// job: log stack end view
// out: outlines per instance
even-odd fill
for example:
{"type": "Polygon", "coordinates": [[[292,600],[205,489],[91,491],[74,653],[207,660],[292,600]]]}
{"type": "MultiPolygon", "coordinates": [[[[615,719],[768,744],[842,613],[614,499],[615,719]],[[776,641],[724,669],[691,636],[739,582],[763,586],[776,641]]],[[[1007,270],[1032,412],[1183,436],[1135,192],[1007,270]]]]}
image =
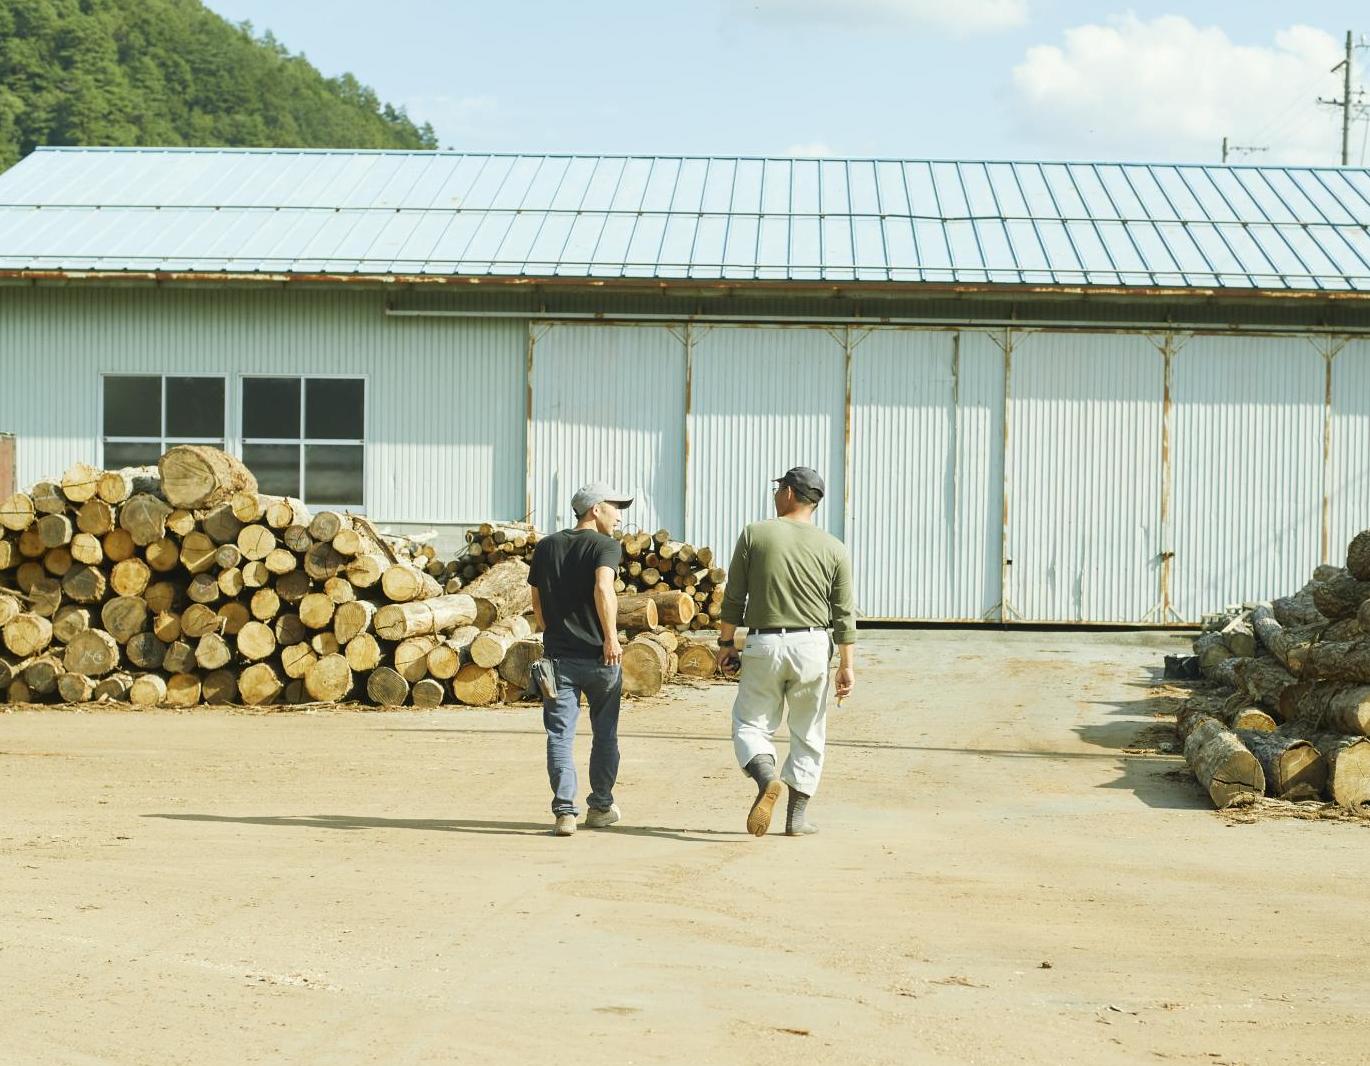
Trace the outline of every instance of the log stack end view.
{"type": "MultiPolygon", "coordinates": [[[[467,533],[465,553],[445,561],[423,539],[384,535],[364,515],[308,510],[300,500],[262,495],[255,477],[238,459],[212,447],[183,445],[167,450],[156,467],[103,471],[84,463],[0,501],[0,703],[122,702],[145,708],[235,704],[252,707],[359,702],[382,707],[498,704],[529,696],[531,665],[543,652],[532,611],[527,565],[541,535],[526,524],[486,524],[467,533]]],[[[716,646],[703,639],[720,612],[726,578],[711,549],[679,542],[663,531],[620,534],[624,554],[617,584],[626,694],[648,696],[676,678],[714,678],[716,646]]]]}

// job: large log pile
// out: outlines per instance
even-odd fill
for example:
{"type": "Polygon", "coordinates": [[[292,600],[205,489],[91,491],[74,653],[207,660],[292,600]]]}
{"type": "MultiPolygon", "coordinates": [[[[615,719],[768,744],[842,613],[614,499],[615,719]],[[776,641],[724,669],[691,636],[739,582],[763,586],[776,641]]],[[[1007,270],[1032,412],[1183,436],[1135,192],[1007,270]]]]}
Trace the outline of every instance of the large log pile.
{"type": "MultiPolygon", "coordinates": [[[[257,706],[363,701],[382,706],[497,703],[523,698],[541,645],[532,616],[527,563],[539,534],[525,526],[483,526],[471,535],[466,556],[445,562],[422,540],[385,536],[363,517],[324,511],[312,515],[299,500],[264,496],[241,462],[210,447],[177,446],[156,467],[103,472],[84,464],[0,502],[0,701],[10,703],[119,701],[147,707],[229,703],[257,706]]],[[[722,596],[723,572],[701,564],[641,589],[629,562],[640,535],[628,534],[625,543],[620,620],[635,663],[645,654],[666,657],[657,670],[633,668],[629,693],[650,696],[677,674],[681,649],[690,648],[690,677],[712,676],[712,652],[704,645],[684,645],[663,626],[687,628],[722,596]]],[[[712,552],[677,545],[665,537],[648,556],[712,563],[712,552]]]]}
{"type": "Polygon", "coordinates": [[[1209,683],[1208,691],[1197,694],[1182,708],[1178,727],[1189,763],[1218,806],[1249,801],[1262,792],[1281,799],[1326,799],[1358,814],[1370,816],[1370,618],[1370,532],[1359,533],[1348,547],[1346,567],[1320,565],[1301,590],[1270,602],[1245,605],[1209,619],[1194,645],[1193,665],[1209,683]],[[1249,755],[1261,771],[1259,779],[1239,753],[1249,755]],[[1269,716],[1269,728],[1251,714],[1255,708],[1269,716]],[[1201,734],[1195,731],[1202,721],[1214,723],[1201,734]]]}

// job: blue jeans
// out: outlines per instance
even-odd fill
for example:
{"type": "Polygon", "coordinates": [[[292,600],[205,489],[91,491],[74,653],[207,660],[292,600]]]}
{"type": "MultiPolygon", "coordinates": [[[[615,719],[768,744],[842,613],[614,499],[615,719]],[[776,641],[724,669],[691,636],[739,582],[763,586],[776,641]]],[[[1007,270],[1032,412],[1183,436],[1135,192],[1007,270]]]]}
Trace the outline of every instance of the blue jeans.
{"type": "Polygon", "coordinates": [[[597,659],[563,658],[556,659],[557,698],[543,701],[543,718],[547,736],[547,769],[553,793],[552,810],[555,815],[580,814],[576,802],[578,783],[573,748],[582,692],[587,699],[593,737],[589,766],[591,790],[588,800],[590,808],[606,810],[613,804],[613,788],[619,768],[618,726],[622,691],[622,675],[620,666],[607,666],[597,659]]]}

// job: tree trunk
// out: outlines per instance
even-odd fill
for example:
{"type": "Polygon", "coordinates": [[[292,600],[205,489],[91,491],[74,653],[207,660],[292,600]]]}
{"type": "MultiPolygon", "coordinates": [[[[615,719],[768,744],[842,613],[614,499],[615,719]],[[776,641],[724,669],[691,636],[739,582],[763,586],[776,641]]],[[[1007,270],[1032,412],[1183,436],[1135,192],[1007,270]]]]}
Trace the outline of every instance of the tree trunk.
{"type": "Polygon", "coordinates": [[[1327,766],[1327,793],[1335,803],[1358,815],[1370,817],[1370,741],[1362,737],[1349,737],[1330,734],[1318,734],[1308,737],[1325,759],[1327,766]]]}
{"type": "Polygon", "coordinates": [[[1318,733],[1325,732],[1361,736],[1370,735],[1370,685],[1345,684],[1333,682],[1323,682],[1301,687],[1293,704],[1291,717],[1300,733],[1318,733]]]}
{"type": "Polygon", "coordinates": [[[1238,670],[1238,688],[1264,707],[1280,712],[1283,705],[1281,701],[1286,691],[1300,682],[1274,659],[1244,659],[1238,670]]]}
{"type": "Polygon", "coordinates": [[[1207,719],[1195,727],[1186,740],[1184,752],[1186,760],[1218,809],[1254,803],[1265,791],[1265,777],[1259,762],[1234,734],[1215,719],[1207,719]]]}
{"type": "Polygon", "coordinates": [[[236,546],[246,559],[257,561],[264,560],[277,546],[277,540],[273,532],[264,525],[254,524],[243,527],[236,539],[236,546]]]}
{"type": "MultiPolygon", "coordinates": [[[[90,628],[91,615],[88,609],[68,604],[60,608],[52,617],[54,640],[69,645],[76,636],[90,628]]],[[[4,617],[3,602],[0,599],[0,625],[9,620],[4,617]]]]}
{"type": "Polygon", "coordinates": [[[478,667],[495,668],[501,663],[511,647],[518,641],[528,638],[531,634],[531,628],[522,615],[514,615],[502,619],[483,631],[472,641],[469,651],[471,662],[478,667]]]}
{"type": "Polygon", "coordinates": [[[262,661],[267,659],[275,653],[277,645],[273,629],[259,621],[252,621],[245,624],[236,636],[236,644],[239,655],[250,662],[262,661]]]}
{"type": "Polygon", "coordinates": [[[237,539],[243,528],[243,523],[237,518],[229,504],[223,503],[203,513],[200,519],[200,528],[203,534],[207,536],[217,545],[232,544],[236,545],[237,539]]]}
{"type": "Polygon", "coordinates": [[[117,563],[111,570],[109,583],[116,595],[127,597],[142,597],[151,582],[152,571],[142,560],[134,558],[117,563]]]}
{"type": "Polygon", "coordinates": [[[432,678],[425,678],[415,683],[412,688],[411,695],[411,702],[416,707],[431,708],[440,706],[446,701],[446,689],[443,682],[432,678]]]}
{"type": "Polygon", "coordinates": [[[380,665],[383,655],[381,646],[374,636],[366,632],[358,634],[346,643],[343,650],[350,666],[355,673],[363,674],[372,671],[380,665]]]}
{"type": "Polygon", "coordinates": [[[196,513],[183,509],[173,509],[166,519],[166,532],[178,538],[182,538],[193,532],[198,528],[200,520],[196,513]]]}
{"type": "Polygon", "coordinates": [[[29,608],[32,613],[51,619],[62,604],[62,594],[61,583],[54,578],[44,577],[30,585],[29,594],[29,608]]]}
{"type": "Polygon", "coordinates": [[[1247,612],[1231,620],[1221,631],[1221,636],[1234,657],[1253,658],[1257,653],[1257,644],[1251,619],[1251,613],[1247,612]]]}
{"type": "MultiPolygon", "coordinates": [[[[166,521],[172,510],[166,502],[149,494],[137,494],[120,507],[118,518],[120,528],[128,533],[137,547],[144,547],[162,538],[166,532],[166,521]]],[[[105,544],[105,554],[109,556],[113,555],[108,540],[105,544]]]]}
{"type": "Polygon", "coordinates": [[[629,631],[655,629],[661,622],[658,603],[655,596],[644,593],[629,593],[618,596],[618,626],[629,631]]]}
{"type": "Polygon", "coordinates": [[[84,675],[67,671],[57,678],[57,692],[63,703],[74,704],[88,702],[93,698],[95,687],[95,681],[84,675]]]}
{"type": "Polygon", "coordinates": [[[160,676],[156,674],[146,674],[136,677],[129,689],[129,701],[137,706],[148,707],[156,707],[161,705],[167,696],[167,688],[166,681],[160,676]]]}
{"type": "Polygon", "coordinates": [[[393,603],[405,603],[442,596],[442,589],[436,580],[422,570],[408,564],[402,563],[389,566],[383,573],[381,579],[382,590],[386,598],[393,603]]]}
{"type": "Polygon", "coordinates": [[[97,481],[96,493],[99,499],[112,506],[120,505],[137,493],[145,493],[155,495],[160,493],[160,476],[155,466],[147,466],[103,471],[97,481]]]}
{"type": "Polygon", "coordinates": [[[298,615],[287,613],[277,617],[274,627],[278,645],[284,646],[299,643],[306,641],[308,634],[307,630],[299,619],[298,615]]]}
{"type": "Polygon", "coordinates": [[[193,602],[204,605],[212,605],[218,602],[222,597],[222,592],[216,575],[209,573],[201,573],[195,575],[191,580],[187,589],[187,596],[193,602]]]}
{"type": "Polygon", "coordinates": [[[288,497],[279,498],[259,497],[259,499],[269,501],[264,512],[265,523],[273,530],[282,531],[296,525],[306,527],[311,519],[305,505],[299,499],[288,497]]]}
{"type": "Polygon", "coordinates": [[[513,644],[498,667],[499,675],[521,693],[532,690],[531,664],[544,656],[544,649],[541,639],[525,638],[513,644]]]}
{"type": "Polygon", "coordinates": [[[345,657],[340,654],[334,654],[323,657],[309,669],[304,678],[305,688],[311,698],[318,702],[338,702],[348,695],[353,685],[353,675],[345,657]]]}
{"type": "MultiPolygon", "coordinates": [[[[79,564],[97,566],[104,562],[104,554],[101,539],[93,534],[81,533],[74,536],[70,549],[73,560],[79,564]]],[[[3,560],[0,560],[0,569],[4,569],[3,560]]]]}
{"type": "Polygon", "coordinates": [[[169,644],[167,648],[160,668],[171,673],[180,673],[191,672],[197,669],[194,649],[190,643],[184,640],[179,640],[169,644]]]}
{"type": "Polygon", "coordinates": [[[238,690],[240,698],[246,706],[261,706],[276,703],[281,694],[282,685],[274,669],[267,663],[259,663],[246,667],[238,677],[238,690]]]}
{"type": "Polygon", "coordinates": [[[283,671],[286,677],[292,679],[303,679],[313,665],[317,662],[319,657],[307,642],[299,642],[282,648],[280,658],[283,671]]]}
{"type": "Polygon", "coordinates": [[[202,680],[202,700],[209,705],[232,704],[238,697],[238,680],[234,671],[226,669],[206,673],[202,680]]]}
{"type": "Polygon", "coordinates": [[[108,589],[107,578],[102,571],[92,566],[73,567],[62,580],[62,589],[66,598],[77,604],[94,604],[104,599],[108,589]]]}
{"type": "Polygon", "coordinates": [[[1301,675],[1306,680],[1328,680],[1370,682],[1370,641],[1332,642],[1316,644],[1308,649],[1301,675]]]}
{"type": "Polygon", "coordinates": [[[164,611],[154,614],[152,621],[152,632],[157,638],[165,643],[169,644],[180,639],[182,635],[180,615],[170,611],[164,611]]]}
{"type": "Polygon", "coordinates": [[[1314,605],[1321,614],[1331,621],[1355,615],[1361,603],[1370,596],[1370,582],[1360,582],[1345,570],[1338,570],[1332,578],[1315,584],[1312,591],[1314,605]]]}
{"type": "Polygon", "coordinates": [[[500,619],[523,614],[531,609],[532,591],[528,584],[529,566],[520,559],[509,559],[492,567],[465,587],[463,591],[475,601],[476,613],[475,623],[479,629],[487,629],[500,619]]]}
{"type": "Polygon", "coordinates": [[[320,630],[331,627],[337,606],[324,594],[319,592],[311,592],[301,599],[298,606],[299,617],[306,627],[312,630],[320,630]]]}
{"type": "Polygon", "coordinates": [[[15,493],[0,503],[0,527],[15,532],[24,532],[35,522],[35,507],[31,497],[23,493],[15,493]]]}
{"type": "Polygon", "coordinates": [[[429,653],[438,646],[439,641],[437,637],[428,634],[404,639],[396,646],[393,656],[394,668],[412,684],[427,675],[427,658],[429,653]]]}
{"type": "Polygon", "coordinates": [[[116,518],[114,508],[103,500],[93,499],[82,504],[77,514],[77,529],[81,532],[97,536],[103,536],[116,528],[116,518]]]}
{"type": "Polygon", "coordinates": [[[365,552],[349,559],[343,573],[347,579],[355,588],[364,589],[372,588],[381,581],[384,574],[392,565],[385,556],[377,552],[365,552]]]}
{"type": "Polygon", "coordinates": [[[69,544],[74,532],[71,521],[63,514],[61,515],[45,515],[35,523],[39,539],[45,550],[69,544]]]}
{"type": "Polygon", "coordinates": [[[299,561],[294,552],[286,548],[279,547],[270,551],[262,562],[268,573],[277,576],[282,576],[298,569],[299,561]]]}
{"type": "Polygon", "coordinates": [[[310,638],[309,645],[319,657],[341,653],[342,649],[335,635],[330,631],[314,633],[310,638]]]}
{"type": "Polygon", "coordinates": [[[217,633],[209,633],[199,639],[195,649],[195,660],[200,668],[206,670],[215,670],[227,666],[232,660],[232,649],[226,640],[217,633]]]}
{"type": "Polygon", "coordinates": [[[670,653],[660,644],[644,637],[639,637],[628,642],[623,648],[622,671],[624,694],[636,696],[652,696],[658,693],[668,678],[670,661],[670,653]]]}
{"type": "Polygon", "coordinates": [[[335,611],[333,621],[333,631],[340,643],[346,645],[358,636],[374,631],[374,619],[378,610],[377,606],[370,601],[359,600],[338,605],[335,611]]]}
{"type": "Polygon", "coordinates": [[[375,612],[374,627],[377,635],[386,640],[400,640],[412,636],[440,633],[470,624],[477,618],[477,604],[471,596],[462,594],[440,596],[412,603],[384,605],[375,612]]]}
{"type": "Polygon", "coordinates": [[[1219,632],[1209,632],[1203,634],[1193,642],[1193,651],[1199,660],[1200,666],[1206,675],[1223,661],[1231,657],[1231,653],[1219,632]]]}
{"type": "Polygon", "coordinates": [[[309,576],[301,571],[296,571],[280,577],[275,584],[275,590],[282,601],[291,604],[297,604],[309,593],[311,585],[309,576]]]}
{"type": "Polygon", "coordinates": [[[314,545],[313,538],[308,534],[307,524],[296,524],[288,527],[282,531],[281,541],[291,551],[302,555],[308,552],[314,545]]]}
{"type": "Polygon", "coordinates": [[[65,472],[61,480],[62,492],[71,503],[80,504],[92,499],[95,495],[103,472],[83,462],[77,462],[65,472]]]}
{"type": "Polygon", "coordinates": [[[367,693],[370,700],[380,706],[402,706],[408,701],[410,685],[400,673],[390,667],[380,666],[372,671],[367,680],[367,693]]]}
{"type": "Polygon", "coordinates": [[[166,694],[162,705],[184,709],[198,705],[202,697],[202,683],[200,677],[193,673],[178,673],[169,677],[166,682],[166,694]]]}
{"type": "Polygon", "coordinates": [[[67,647],[67,653],[61,663],[67,673],[85,674],[89,677],[102,677],[119,665],[119,643],[101,629],[89,629],[82,633],[78,633],[67,647]]]}
{"type": "MultiPolygon", "coordinates": [[[[146,671],[155,671],[163,668],[168,644],[151,632],[143,632],[134,635],[125,646],[125,653],[129,662],[134,666],[146,671]]],[[[118,662],[116,645],[116,655],[109,669],[113,669],[118,662]]]]}
{"type": "Polygon", "coordinates": [[[1314,745],[1304,740],[1273,733],[1238,730],[1235,734],[1260,763],[1265,777],[1268,794],[1277,799],[1295,801],[1320,799],[1327,784],[1327,762],[1314,745]]]}
{"type": "Polygon", "coordinates": [[[237,492],[258,492],[257,480],[240,460],[216,448],[194,445],[180,445],[172,448],[159,459],[158,466],[163,494],[173,506],[194,510],[212,507],[229,499],[237,492]]]}
{"type": "Polygon", "coordinates": [[[24,669],[23,680],[34,695],[49,696],[57,692],[59,679],[65,672],[61,662],[55,655],[44,655],[31,661],[24,669]]]}
{"type": "Polygon", "coordinates": [[[449,680],[455,677],[461,666],[470,661],[469,649],[472,642],[482,632],[473,625],[468,625],[456,630],[444,638],[440,644],[429,652],[427,658],[428,674],[441,680],[449,680]]]}
{"type": "Polygon", "coordinates": [[[473,662],[461,667],[452,681],[453,696],[463,704],[473,706],[487,706],[498,701],[501,689],[501,680],[496,669],[482,667],[473,662]]]}
{"type": "Polygon", "coordinates": [[[123,672],[110,675],[100,680],[94,687],[91,698],[96,701],[124,702],[128,700],[129,690],[133,682],[133,676],[123,672]]]}
{"type": "Polygon", "coordinates": [[[66,511],[69,502],[61,490],[60,484],[49,481],[40,481],[31,486],[27,493],[36,515],[49,514],[59,514],[66,511]]]}
{"type": "Polygon", "coordinates": [[[30,612],[22,612],[6,623],[1,632],[5,647],[13,654],[21,659],[30,657],[45,649],[51,644],[53,637],[53,627],[49,619],[30,612]]]}
{"type": "Polygon", "coordinates": [[[194,603],[187,607],[182,613],[180,617],[182,631],[183,636],[191,640],[197,640],[204,636],[217,630],[220,620],[218,614],[211,608],[204,604],[194,603]]]}
{"type": "Polygon", "coordinates": [[[678,651],[678,673],[682,676],[700,679],[710,679],[716,675],[716,650],[704,644],[696,643],[682,644],[678,651]]]}
{"type": "Polygon", "coordinates": [[[321,511],[313,515],[308,525],[308,532],[313,540],[320,543],[329,543],[347,524],[345,517],[333,511],[321,511]]]}

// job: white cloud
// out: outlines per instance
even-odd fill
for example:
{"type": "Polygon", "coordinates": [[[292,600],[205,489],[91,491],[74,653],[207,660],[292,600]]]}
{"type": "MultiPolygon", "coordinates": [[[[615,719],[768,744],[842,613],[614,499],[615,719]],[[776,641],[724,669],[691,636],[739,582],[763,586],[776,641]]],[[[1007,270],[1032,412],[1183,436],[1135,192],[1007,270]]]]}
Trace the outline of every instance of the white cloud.
{"type": "Polygon", "coordinates": [[[910,25],[948,30],[960,34],[997,31],[1024,25],[1028,16],[1028,0],[864,0],[739,0],[752,17],[772,22],[805,23],[860,29],[873,26],[910,25]]]}
{"type": "Polygon", "coordinates": [[[784,155],[789,157],[808,158],[823,158],[834,155],[832,148],[824,142],[818,141],[807,142],[792,144],[785,149],[784,155]]]}
{"type": "Polygon", "coordinates": [[[1335,163],[1339,147],[1336,114],[1314,102],[1317,96],[1341,95],[1339,76],[1328,71],[1341,57],[1341,47],[1330,34],[1303,25],[1279,31],[1270,45],[1235,44],[1219,27],[1198,27],[1182,16],[1165,16],[1144,22],[1131,13],[1101,24],[1082,25],[1066,31],[1063,44],[1033,46],[1012,73],[1016,110],[1029,130],[1068,154],[1084,157],[1128,155],[1138,158],[1216,160],[1224,135],[1241,145],[1268,145],[1270,151],[1243,158],[1261,162],[1335,163]]]}

